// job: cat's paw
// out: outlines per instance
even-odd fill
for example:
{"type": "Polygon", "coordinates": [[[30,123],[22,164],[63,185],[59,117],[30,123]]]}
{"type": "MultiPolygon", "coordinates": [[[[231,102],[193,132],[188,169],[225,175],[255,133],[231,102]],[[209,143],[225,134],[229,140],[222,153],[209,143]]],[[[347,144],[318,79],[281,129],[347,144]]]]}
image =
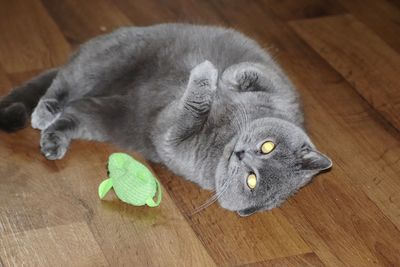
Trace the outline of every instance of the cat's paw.
{"type": "Polygon", "coordinates": [[[210,90],[216,90],[217,86],[218,76],[218,71],[215,67],[210,61],[206,60],[198,65],[192,69],[190,77],[190,82],[188,83],[194,83],[197,87],[202,88],[206,88],[210,90]]]}
{"type": "Polygon", "coordinates": [[[54,99],[46,99],[44,100],[40,100],[37,106],[31,116],[31,123],[32,127],[36,129],[43,130],[47,128],[49,126],[57,119],[60,114],[60,107],[58,101],[54,99]]]}
{"type": "MultiPolygon", "coordinates": [[[[267,73],[266,69],[262,65],[254,63],[243,62],[232,66],[225,70],[222,75],[220,83],[222,87],[235,91],[245,92],[248,91],[257,91],[264,90],[258,87],[262,86],[267,87],[270,85],[268,81],[265,77],[264,72],[267,73]]],[[[269,88],[264,88],[265,91],[269,88]]]]}
{"type": "Polygon", "coordinates": [[[248,69],[242,70],[236,73],[236,77],[235,77],[238,84],[238,90],[243,92],[250,91],[257,91],[257,90],[261,83],[262,84],[266,84],[262,82],[263,78],[263,74],[262,74],[261,70],[255,67],[249,67],[248,69]]]}
{"type": "Polygon", "coordinates": [[[50,160],[54,160],[63,158],[68,148],[69,144],[69,139],[61,132],[49,132],[43,131],[41,136],[40,145],[41,147],[41,151],[46,158],[50,160]]]}

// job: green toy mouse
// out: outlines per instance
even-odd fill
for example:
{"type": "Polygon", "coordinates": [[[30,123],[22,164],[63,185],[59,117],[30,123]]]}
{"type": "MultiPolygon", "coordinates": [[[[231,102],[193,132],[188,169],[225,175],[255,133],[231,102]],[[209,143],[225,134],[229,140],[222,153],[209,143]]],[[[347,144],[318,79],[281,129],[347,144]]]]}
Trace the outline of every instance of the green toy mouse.
{"type": "Polygon", "coordinates": [[[160,204],[162,197],[162,192],[160,184],[149,169],[141,163],[137,161],[130,156],[124,153],[114,153],[110,155],[108,163],[109,178],[103,181],[99,186],[98,191],[100,199],[103,199],[110,189],[113,188],[118,198],[127,203],[137,206],[147,205],[154,208],[160,204]],[[157,200],[153,199],[156,195],[158,189],[157,200]]]}

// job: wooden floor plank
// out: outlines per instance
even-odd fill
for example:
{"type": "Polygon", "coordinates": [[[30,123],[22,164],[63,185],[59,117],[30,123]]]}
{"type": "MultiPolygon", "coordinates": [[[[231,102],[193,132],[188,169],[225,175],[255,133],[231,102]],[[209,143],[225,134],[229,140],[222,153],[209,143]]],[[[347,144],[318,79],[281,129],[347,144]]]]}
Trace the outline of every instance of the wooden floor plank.
{"type": "Polygon", "coordinates": [[[388,0],[386,1],[393,5],[398,7],[399,9],[400,7],[400,1],[398,0],[388,0]]]}
{"type": "Polygon", "coordinates": [[[344,265],[357,266],[370,266],[374,265],[385,266],[396,266],[400,263],[398,243],[400,236],[398,229],[365,194],[359,192],[363,188],[351,186],[344,182],[343,176],[347,175],[340,171],[330,179],[317,179],[310,187],[306,187],[296,198],[292,199],[282,207],[284,213],[296,227],[296,229],[304,238],[323,262],[328,266],[340,266],[344,265]]]}
{"type": "Polygon", "coordinates": [[[202,24],[211,24],[215,25],[224,24],[220,17],[216,16],[210,11],[211,7],[208,1],[186,0],[163,1],[155,0],[137,1],[113,0],[116,4],[135,25],[146,25],[158,23],[173,22],[193,23],[202,24]]]}
{"type": "Polygon", "coordinates": [[[286,0],[282,1],[278,0],[259,0],[271,8],[277,16],[286,21],[328,16],[350,13],[360,21],[371,29],[393,48],[400,53],[400,5],[398,0],[384,0],[380,1],[372,0],[338,0],[304,0],[296,1],[286,0]]]}
{"type": "Polygon", "coordinates": [[[139,26],[143,26],[147,25],[152,24],[156,21],[161,22],[175,22],[177,14],[172,10],[166,8],[167,2],[161,3],[161,1],[154,0],[138,1],[114,0],[115,5],[130,19],[132,23],[139,26]]]}
{"type": "Polygon", "coordinates": [[[9,93],[10,88],[12,88],[12,84],[7,76],[7,74],[4,69],[0,63],[0,95],[5,95],[8,91],[9,93]]]}
{"type": "Polygon", "coordinates": [[[360,21],[371,29],[400,54],[400,8],[397,6],[392,4],[386,0],[377,1],[375,0],[338,0],[338,2],[360,21]]]}
{"type": "Polygon", "coordinates": [[[366,27],[355,19],[350,15],[342,15],[306,20],[294,21],[290,24],[302,38],[311,46],[349,82],[369,103],[400,131],[400,81],[398,76],[400,72],[400,55],[366,27]]]}
{"type": "Polygon", "coordinates": [[[285,267],[289,266],[298,267],[321,267],[325,266],[320,260],[314,253],[308,253],[306,254],[298,255],[290,257],[280,258],[255,263],[246,265],[243,265],[243,267],[261,267],[265,266],[274,267],[285,267]]]}
{"type": "Polygon", "coordinates": [[[43,4],[47,9],[49,13],[59,27],[70,44],[74,47],[93,37],[103,33],[112,31],[113,29],[132,24],[125,16],[110,0],[92,0],[88,1],[70,0],[61,1],[53,0],[42,0],[43,4]]]}
{"type": "Polygon", "coordinates": [[[5,71],[9,73],[20,72],[48,68],[59,65],[65,61],[69,52],[69,47],[67,43],[57,27],[50,18],[41,4],[37,1],[32,1],[16,0],[14,1],[2,1],[0,11],[0,34],[1,38],[0,47],[0,60],[5,71]]]}
{"type": "Polygon", "coordinates": [[[286,21],[303,19],[310,18],[321,17],[346,13],[346,10],[335,0],[295,0],[297,1],[289,0],[261,0],[266,6],[267,4],[279,18],[286,21]]]}
{"type": "Polygon", "coordinates": [[[9,234],[0,233],[0,256],[5,266],[15,267],[20,266],[47,266],[51,267],[56,266],[110,266],[107,262],[100,248],[94,239],[92,234],[86,223],[82,222],[52,227],[47,227],[40,229],[9,234]]]}

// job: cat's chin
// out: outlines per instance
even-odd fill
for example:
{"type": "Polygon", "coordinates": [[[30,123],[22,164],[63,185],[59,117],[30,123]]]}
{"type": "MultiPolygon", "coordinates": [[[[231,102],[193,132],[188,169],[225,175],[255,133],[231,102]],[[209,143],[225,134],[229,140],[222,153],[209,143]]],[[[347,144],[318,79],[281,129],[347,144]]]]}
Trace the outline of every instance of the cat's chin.
{"type": "MultiPolygon", "coordinates": [[[[274,201],[269,203],[265,203],[263,207],[257,208],[251,207],[243,209],[238,210],[234,209],[233,211],[235,211],[238,215],[242,217],[246,217],[254,214],[260,212],[266,212],[279,207],[280,206],[284,203],[286,199],[281,199],[283,200],[274,201]]],[[[222,207],[224,206],[222,205],[221,205],[222,207]]]]}

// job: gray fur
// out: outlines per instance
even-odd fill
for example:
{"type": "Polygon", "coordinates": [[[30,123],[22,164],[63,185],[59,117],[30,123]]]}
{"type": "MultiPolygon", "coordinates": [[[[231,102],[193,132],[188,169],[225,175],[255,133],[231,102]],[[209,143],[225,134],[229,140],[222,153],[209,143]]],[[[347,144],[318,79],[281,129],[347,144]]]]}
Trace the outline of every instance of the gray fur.
{"type": "Polygon", "coordinates": [[[111,142],[140,152],[149,160],[163,163],[173,171],[206,189],[215,189],[220,206],[246,216],[254,212],[274,208],[311,180],[312,176],[331,166],[331,161],[316,150],[303,128],[303,118],[297,94],[289,80],[267,52],[252,40],[233,30],[214,27],[177,24],[165,24],[148,27],[138,27],[122,28],[110,34],[98,37],[81,46],[66,65],[60,68],[46,93],[41,99],[32,115],[32,127],[42,130],[41,148],[47,159],[59,159],[64,156],[71,140],[76,138],[111,142]],[[276,142],[276,149],[268,155],[260,154],[260,146],[266,139],[276,142]],[[257,175],[257,187],[251,190],[246,185],[246,177],[251,172],[257,175]]]}

